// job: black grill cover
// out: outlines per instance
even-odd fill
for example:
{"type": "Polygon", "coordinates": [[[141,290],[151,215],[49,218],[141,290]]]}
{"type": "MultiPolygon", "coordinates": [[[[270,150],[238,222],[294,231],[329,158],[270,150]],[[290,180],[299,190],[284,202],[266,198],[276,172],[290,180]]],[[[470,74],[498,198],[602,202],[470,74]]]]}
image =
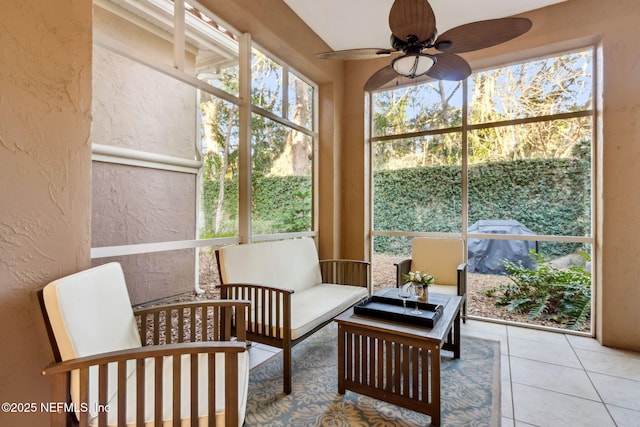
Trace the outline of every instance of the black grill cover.
{"type": "MultiPolygon", "coordinates": [[[[521,262],[524,267],[531,269],[535,268],[535,261],[528,255],[531,249],[537,250],[537,242],[530,240],[509,240],[479,239],[469,238],[468,243],[468,272],[503,275],[507,273],[502,264],[505,259],[516,263],[521,262]]],[[[534,235],[536,234],[519,222],[514,220],[479,220],[468,229],[468,233],[482,233],[524,235],[534,235]]]]}

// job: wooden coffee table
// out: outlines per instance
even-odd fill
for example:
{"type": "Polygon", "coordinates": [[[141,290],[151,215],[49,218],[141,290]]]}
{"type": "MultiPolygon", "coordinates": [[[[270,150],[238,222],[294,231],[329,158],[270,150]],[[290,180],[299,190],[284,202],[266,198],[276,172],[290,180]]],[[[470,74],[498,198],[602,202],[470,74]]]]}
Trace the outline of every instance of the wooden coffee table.
{"type": "MultiPolygon", "coordinates": [[[[380,318],[354,314],[353,307],[334,319],[338,324],[338,392],[342,394],[349,390],[429,415],[433,425],[441,425],[440,366],[442,349],[453,351],[455,359],[460,357],[460,310],[463,301],[463,297],[429,293],[429,302],[444,305],[443,313],[432,329],[407,323],[385,320],[380,318]]],[[[388,296],[398,291],[394,288],[380,291],[388,296]]],[[[408,301],[408,307],[412,307],[412,302],[408,301]]]]}

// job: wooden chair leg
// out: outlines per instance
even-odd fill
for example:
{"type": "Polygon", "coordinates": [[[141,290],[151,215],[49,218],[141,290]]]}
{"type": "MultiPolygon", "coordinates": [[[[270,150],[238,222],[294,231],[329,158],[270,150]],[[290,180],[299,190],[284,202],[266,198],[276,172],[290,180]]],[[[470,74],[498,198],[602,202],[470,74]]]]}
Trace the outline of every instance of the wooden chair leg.
{"type": "Polygon", "coordinates": [[[283,390],[285,394],[290,394],[292,390],[292,359],[291,354],[292,348],[290,343],[283,345],[283,377],[284,385],[283,390]]]}
{"type": "Polygon", "coordinates": [[[466,323],[467,315],[467,301],[465,300],[462,307],[462,322],[465,323],[466,323]]]}

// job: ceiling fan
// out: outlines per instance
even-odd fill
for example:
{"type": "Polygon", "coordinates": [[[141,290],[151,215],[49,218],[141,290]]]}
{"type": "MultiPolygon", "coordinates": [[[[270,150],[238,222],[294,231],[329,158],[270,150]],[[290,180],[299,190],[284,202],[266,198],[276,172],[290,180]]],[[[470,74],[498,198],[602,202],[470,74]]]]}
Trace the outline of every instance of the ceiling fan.
{"type": "Polygon", "coordinates": [[[320,53],[315,56],[322,59],[352,60],[357,59],[372,59],[399,53],[405,54],[392,60],[391,64],[374,73],[366,83],[364,89],[368,91],[379,89],[399,77],[422,80],[430,79],[460,81],[471,75],[471,69],[467,61],[457,54],[482,49],[508,41],[525,33],[532,27],[531,20],[524,18],[506,18],[478,21],[452,28],[441,35],[437,34],[434,12],[427,0],[395,0],[389,13],[389,26],[391,30],[391,49],[371,48],[342,50],[320,53]]]}

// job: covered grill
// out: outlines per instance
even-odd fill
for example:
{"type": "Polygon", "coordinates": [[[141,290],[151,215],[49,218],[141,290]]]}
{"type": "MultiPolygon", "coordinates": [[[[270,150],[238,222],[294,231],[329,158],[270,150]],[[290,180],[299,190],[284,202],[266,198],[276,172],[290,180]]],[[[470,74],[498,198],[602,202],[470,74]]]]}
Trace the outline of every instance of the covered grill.
{"type": "MultiPolygon", "coordinates": [[[[469,238],[468,243],[468,271],[478,273],[504,275],[506,271],[502,264],[505,259],[516,263],[521,262],[524,267],[534,269],[535,261],[528,255],[531,249],[538,250],[538,242],[533,240],[502,240],[469,238]]],[[[523,235],[532,235],[536,234],[519,222],[514,220],[479,220],[468,229],[469,234],[477,233],[523,235]]]]}

